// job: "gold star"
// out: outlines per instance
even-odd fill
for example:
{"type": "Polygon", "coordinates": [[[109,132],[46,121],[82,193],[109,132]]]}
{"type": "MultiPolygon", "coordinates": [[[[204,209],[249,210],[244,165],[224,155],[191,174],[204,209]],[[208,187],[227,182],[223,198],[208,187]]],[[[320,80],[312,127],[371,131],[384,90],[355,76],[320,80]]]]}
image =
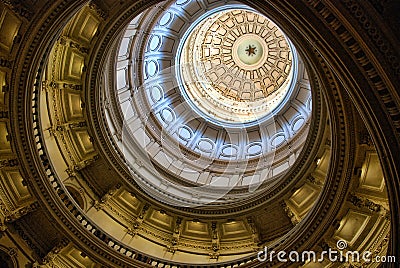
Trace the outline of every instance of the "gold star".
{"type": "Polygon", "coordinates": [[[257,51],[255,46],[249,45],[247,49],[245,51],[247,52],[248,56],[252,56],[256,54],[256,50],[257,51]]]}

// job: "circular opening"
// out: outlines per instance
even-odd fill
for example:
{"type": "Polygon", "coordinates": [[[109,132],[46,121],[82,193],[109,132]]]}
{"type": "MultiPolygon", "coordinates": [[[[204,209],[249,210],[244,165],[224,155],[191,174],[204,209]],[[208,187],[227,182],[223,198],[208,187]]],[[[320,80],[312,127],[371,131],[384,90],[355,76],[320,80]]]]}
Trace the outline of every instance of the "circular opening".
{"type": "Polygon", "coordinates": [[[215,124],[229,127],[238,128],[253,126],[260,123],[273,116],[285,103],[293,85],[292,81],[296,79],[297,73],[297,56],[293,47],[282,31],[273,22],[263,15],[249,8],[235,7],[225,7],[225,10],[213,10],[196,20],[181,40],[176,58],[178,82],[181,93],[191,108],[200,116],[215,124]]]}

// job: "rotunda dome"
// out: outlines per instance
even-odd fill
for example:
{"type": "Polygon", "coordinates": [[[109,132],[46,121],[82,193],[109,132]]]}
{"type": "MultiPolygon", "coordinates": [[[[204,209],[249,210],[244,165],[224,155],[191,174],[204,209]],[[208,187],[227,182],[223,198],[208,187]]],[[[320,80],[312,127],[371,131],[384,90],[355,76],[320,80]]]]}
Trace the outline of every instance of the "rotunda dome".
{"type": "Polygon", "coordinates": [[[284,101],[287,94],[293,86],[291,81],[296,80],[297,70],[297,56],[289,42],[281,30],[269,19],[253,10],[226,7],[224,11],[212,10],[206,13],[191,25],[180,42],[176,59],[178,79],[181,91],[192,108],[202,116],[215,123],[235,127],[240,127],[257,124],[276,113],[276,108],[284,101]]]}
{"type": "Polygon", "coordinates": [[[117,100],[120,104],[119,115],[123,120],[122,140],[117,143],[124,156],[126,165],[139,185],[161,201],[181,206],[191,206],[240,202],[258,194],[283,178],[301,152],[308,133],[311,110],[311,91],[304,64],[292,44],[279,27],[269,19],[247,6],[231,3],[224,5],[211,6],[193,15],[191,24],[182,24],[179,18],[181,13],[189,12],[195,3],[188,2],[184,5],[176,3],[163,11],[156,21],[141,25],[149,29],[144,37],[131,42],[130,55],[142,53],[144,61],[122,60],[117,66],[117,100]],[[126,96],[130,86],[132,98],[127,101],[126,96]],[[127,87],[126,76],[132,83],[127,87]],[[178,12],[177,5],[184,10],[178,12]]]}

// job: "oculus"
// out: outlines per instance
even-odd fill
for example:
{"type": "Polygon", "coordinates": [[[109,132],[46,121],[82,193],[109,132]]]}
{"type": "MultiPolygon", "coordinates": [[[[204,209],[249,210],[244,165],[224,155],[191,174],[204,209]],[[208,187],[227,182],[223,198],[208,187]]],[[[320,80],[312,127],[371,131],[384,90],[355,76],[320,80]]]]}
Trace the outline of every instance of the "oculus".
{"type": "Polygon", "coordinates": [[[294,67],[297,63],[297,57],[293,47],[284,34],[271,20],[255,11],[249,9],[233,8],[200,17],[187,32],[180,43],[180,48],[176,58],[178,79],[181,93],[189,104],[201,117],[206,118],[218,125],[239,128],[256,124],[273,115],[287,98],[293,81],[296,77],[297,73],[294,67]]]}

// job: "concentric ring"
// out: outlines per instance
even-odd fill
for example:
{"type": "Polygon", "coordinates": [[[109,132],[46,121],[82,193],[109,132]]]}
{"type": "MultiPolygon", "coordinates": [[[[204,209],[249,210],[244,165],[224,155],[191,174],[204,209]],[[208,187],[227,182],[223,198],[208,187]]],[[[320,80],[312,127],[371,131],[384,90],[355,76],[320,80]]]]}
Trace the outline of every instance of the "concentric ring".
{"type": "Polygon", "coordinates": [[[177,72],[180,89],[182,94],[195,112],[218,125],[240,128],[258,124],[276,114],[283,106],[294,85],[292,81],[296,80],[297,72],[297,56],[295,50],[283,33],[274,23],[264,16],[252,10],[234,7],[227,7],[224,11],[210,13],[194,22],[180,42],[176,60],[179,65],[177,72]]]}

